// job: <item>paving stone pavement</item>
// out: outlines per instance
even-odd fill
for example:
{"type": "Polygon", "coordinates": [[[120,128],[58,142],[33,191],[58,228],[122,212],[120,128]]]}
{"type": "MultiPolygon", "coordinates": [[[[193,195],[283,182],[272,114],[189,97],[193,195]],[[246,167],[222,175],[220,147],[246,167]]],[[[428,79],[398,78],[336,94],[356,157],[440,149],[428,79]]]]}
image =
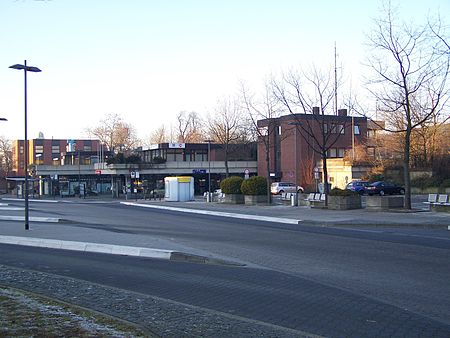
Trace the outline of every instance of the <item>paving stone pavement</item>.
{"type": "Polygon", "coordinates": [[[290,338],[314,337],[318,336],[246,319],[200,308],[159,298],[104,286],[75,279],[67,278],[44,273],[12,268],[0,265],[0,284],[40,294],[94,310],[135,323],[157,336],[164,337],[270,337],[290,338]]]}

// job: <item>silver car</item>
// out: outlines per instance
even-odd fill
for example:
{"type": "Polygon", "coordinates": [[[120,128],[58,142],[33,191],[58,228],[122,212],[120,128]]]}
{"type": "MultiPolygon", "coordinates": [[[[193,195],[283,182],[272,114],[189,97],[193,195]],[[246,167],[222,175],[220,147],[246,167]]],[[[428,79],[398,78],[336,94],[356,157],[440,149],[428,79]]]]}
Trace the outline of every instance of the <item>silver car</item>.
{"type": "Polygon", "coordinates": [[[278,195],[276,194],[289,193],[302,193],[304,192],[304,188],[300,186],[295,185],[294,183],[286,182],[275,182],[271,184],[271,194],[278,195]]]}

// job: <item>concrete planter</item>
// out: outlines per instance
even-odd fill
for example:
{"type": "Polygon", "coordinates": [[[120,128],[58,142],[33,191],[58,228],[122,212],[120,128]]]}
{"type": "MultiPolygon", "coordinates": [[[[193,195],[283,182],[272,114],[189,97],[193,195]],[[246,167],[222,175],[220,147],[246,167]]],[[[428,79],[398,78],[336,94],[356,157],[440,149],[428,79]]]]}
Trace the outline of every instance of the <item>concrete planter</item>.
{"type": "Polygon", "coordinates": [[[335,210],[341,210],[360,209],[362,208],[361,197],[360,195],[353,195],[351,196],[328,196],[328,209],[335,210]]]}
{"type": "Polygon", "coordinates": [[[267,204],[267,195],[244,195],[245,204],[251,205],[262,204],[267,204]]]}
{"type": "Polygon", "coordinates": [[[224,198],[222,199],[222,203],[235,204],[244,204],[244,195],[240,194],[225,194],[224,198]]]}
{"type": "Polygon", "coordinates": [[[404,206],[404,196],[367,196],[366,199],[366,209],[371,210],[384,210],[398,208],[403,208],[404,206]]]}

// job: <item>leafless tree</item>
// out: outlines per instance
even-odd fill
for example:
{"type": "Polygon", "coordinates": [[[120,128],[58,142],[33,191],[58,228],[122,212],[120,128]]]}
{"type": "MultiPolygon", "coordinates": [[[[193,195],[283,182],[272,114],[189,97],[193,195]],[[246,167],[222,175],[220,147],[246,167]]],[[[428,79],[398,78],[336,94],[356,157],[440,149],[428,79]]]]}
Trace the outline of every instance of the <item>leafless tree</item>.
{"type": "Polygon", "coordinates": [[[327,164],[328,152],[337,142],[346,128],[345,122],[339,123],[326,116],[326,112],[333,111],[332,107],[335,96],[335,86],[331,72],[325,73],[320,72],[315,66],[308,72],[299,72],[291,71],[280,80],[273,82],[273,89],[277,99],[292,116],[294,120],[292,128],[297,129],[303,140],[307,143],[314,153],[318,154],[322,162],[324,186],[324,190],[326,197],[325,206],[328,202],[329,187],[328,180],[328,169],[327,164]],[[304,118],[300,114],[307,114],[309,118],[304,118]]]}
{"type": "Polygon", "coordinates": [[[270,175],[271,171],[271,163],[274,159],[271,158],[271,150],[273,149],[274,145],[272,141],[277,133],[278,129],[273,119],[279,117],[281,112],[278,100],[274,97],[272,87],[270,82],[266,82],[263,90],[260,96],[257,97],[246,88],[244,84],[241,85],[241,93],[242,105],[246,112],[252,127],[253,133],[256,137],[258,141],[263,146],[267,176],[267,202],[270,203],[271,199],[270,187],[271,183],[270,175]],[[258,120],[264,120],[268,123],[265,125],[258,124],[258,120]]]}
{"type": "Polygon", "coordinates": [[[152,132],[148,138],[148,145],[153,144],[158,144],[168,142],[170,141],[170,138],[167,132],[166,126],[162,123],[157,129],[152,132]]]}
{"type": "Polygon", "coordinates": [[[107,145],[108,149],[112,151],[119,151],[124,152],[132,150],[138,145],[139,141],[136,136],[135,128],[130,124],[124,121],[120,115],[116,114],[107,114],[105,118],[101,120],[98,126],[92,128],[88,128],[87,132],[89,136],[98,138],[102,143],[107,145]]]}
{"type": "Polygon", "coordinates": [[[201,118],[198,113],[194,112],[188,112],[183,111],[178,113],[176,118],[177,120],[177,130],[178,134],[177,138],[179,143],[200,143],[204,141],[203,132],[203,122],[201,118]]]}
{"type": "Polygon", "coordinates": [[[9,175],[12,170],[12,146],[11,141],[2,136],[0,136],[0,179],[4,182],[1,182],[1,185],[5,184],[5,188],[7,186],[5,178],[9,175]]]}
{"type": "Polygon", "coordinates": [[[249,129],[247,125],[248,119],[236,99],[224,99],[219,101],[215,109],[214,113],[209,115],[207,119],[207,131],[210,138],[221,144],[224,150],[225,157],[224,159],[227,178],[229,175],[229,170],[228,161],[229,155],[233,150],[233,144],[240,142],[245,142],[247,139],[247,130],[249,129]]]}
{"type": "Polygon", "coordinates": [[[0,136],[0,166],[3,172],[7,175],[12,171],[12,146],[11,141],[7,139],[3,136],[0,136]]]}
{"type": "Polygon", "coordinates": [[[448,53],[442,53],[443,40],[435,35],[429,25],[399,23],[395,20],[400,16],[395,13],[389,3],[383,10],[379,18],[375,22],[375,26],[368,38],[371,51],[368,60],[368,66],[374,74],[368,82],[368,88],[379,104],[379,111],[389,118],[387,124],[393,132],[401,133],[403,137],[403,167],[405,191],[405,208],[411,209],[411,182],[410,175],[411,141],[414,129],[419,127],[431,119],[445,107],[449,99],[448,79],[450,64],[450,58],[448,53]]]}

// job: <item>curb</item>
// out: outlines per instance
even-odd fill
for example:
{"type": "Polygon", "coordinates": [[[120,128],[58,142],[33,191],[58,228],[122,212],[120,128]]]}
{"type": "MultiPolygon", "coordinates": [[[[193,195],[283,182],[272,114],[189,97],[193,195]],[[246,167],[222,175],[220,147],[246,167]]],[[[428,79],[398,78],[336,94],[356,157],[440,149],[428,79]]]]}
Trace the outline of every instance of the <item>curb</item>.
{"type": "Polygon", "coordinates": [[[43,248],[58,249],[95,253],[140,257],[158,259],[162,259],[179,262],[185,262],[205,264],[220,265],[239,267],[245,266],[245,264],[213,258],[185,253],[177,251],[161,249],[116,245],[99,243],[70,241],[25,237],[0,235],[0,244],[6,244],[27,246],[43,248]]]}
{"type": "MultiPolygon", "coordinates": [[[[39,199],[35,199],[31,198],[30,200],[29,198],[29,202],[33,202],[50,203],[56,203],[60,202],[57,200],[39,199]]],[[[7,197],[5,198],[1,198],[1,200],[8,201],[24,201],[24,199],[22,198],[13,198],[7,197]]]]}
{"type": "MultiPolygon", "coordinates": [[[[54,223],[58,223],[62,221],[63,220],[59,218],[43,217],[36,217],[32,216],[34,217],[29,217],[29,221],[36,222],[54,223]]],[[[23,216],[0,216],[0,222],[1,220],[16,221],[25,221],[25,217],[23,216]]]]}
{"type": "Polygon", "coordinates": [[[28,246],[45,248],[60,249],[85,252],[100,253],[119,255],[133,256],[151,258],[167,259],[170,260],[174,251],[170,250],[125,246],[106,244],[84,242],[68,241],[48,239],[35,238],[12,236],[4,236],[0,235],[0,243],[4,244],[8,244],[28,246]]]}
{"type": "Polygon", "coordinates": [[[216,211],[211,211],[195,209],[191,209],[176,207],[170,207],[166,206],[154,205],[143,204],[131,202],[119,202],[124,205],[140,207],[157,209],[180,212],[198,214],[216,216],[242,219],[263,221],[270,222],[278,223],[291,224],[297,225],[304,221],[301,220],[286,218],[275,217],[244,214],[233,213],[216,211]]]}

